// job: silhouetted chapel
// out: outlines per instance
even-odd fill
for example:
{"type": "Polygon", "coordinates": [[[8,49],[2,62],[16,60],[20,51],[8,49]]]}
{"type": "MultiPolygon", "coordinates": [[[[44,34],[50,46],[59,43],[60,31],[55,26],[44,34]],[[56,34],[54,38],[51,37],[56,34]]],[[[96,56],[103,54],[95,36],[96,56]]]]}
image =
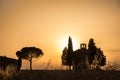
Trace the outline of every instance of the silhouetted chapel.
{"type": "MultiPolygon", "coordinates": [[[[104,56],[103,51],[102,52],[101,48],[98,48],[95,46],[94,39],[91,38],[89,41],[88,45],[88,49],[86,43],[84,43],[80,44],[80,49],[78,49],[74,51],[70,54],[69,53],[67,47],[64,48],[63,53],[61,59],[62,57],[62,64],[68,66],[68,63],[67,61],[70,57],[72,62],[72,65],[70,66],[73,66],[73,70],[90,70],[97,69],[101,69],[101,65],[102,66],[106,65],[106,56],[104,56]],[[71,57],[68,56],[70,55],[71,57]]],[[[71,45],[72,47],[72,44],[71,45]]]]}
{"type": "Polygon", "coordinates": [[[87,59],[88,55],[88,51],[86,47],[86,45],[87,44],[84,43],[80,44],[80,49],[77,50],[73,52],[73,69],[88,69],[88,57],[87,59]]]}

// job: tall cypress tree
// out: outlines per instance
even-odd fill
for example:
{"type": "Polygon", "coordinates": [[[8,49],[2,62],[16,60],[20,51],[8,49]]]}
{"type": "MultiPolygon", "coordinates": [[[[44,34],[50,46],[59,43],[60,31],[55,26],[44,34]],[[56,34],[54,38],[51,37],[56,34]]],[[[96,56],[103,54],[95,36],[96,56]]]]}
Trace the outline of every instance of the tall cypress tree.
{"type": "Polygon", "coordinates": [[[72,62],[72,57],[73,49],[72,40],[70,36],[69,37],[68,41],[68,45],[67,58],[67,65],[68,65],[70,70],[71,70],[72,62]]]}
{"type": "Polygon", "coordinates": [[[91,65],[94,59],[95,54],[96,56],[96,51],[97,49],[94,42],[94,39],[90,39],[88,44],[88,48],[89,54],[88,53],[89,58],[88,56],[89,60],[89,62],[91,65]]]}

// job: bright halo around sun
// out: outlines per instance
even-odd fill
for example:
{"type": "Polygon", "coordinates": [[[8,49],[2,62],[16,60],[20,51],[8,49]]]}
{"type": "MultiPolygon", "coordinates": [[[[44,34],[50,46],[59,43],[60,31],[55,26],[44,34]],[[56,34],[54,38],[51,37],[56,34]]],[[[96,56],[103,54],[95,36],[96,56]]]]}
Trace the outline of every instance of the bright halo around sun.
{"type": "Polygon", "coordinates": [[[61,50],[63,50],[66,46],[67,48],[68,42],[68,38],[63,38],[60,40],[60,44],[59,45],[61,50]]]}
{"type": "MultiPolygon", "coordinates": [[[[60,49],[62,50],[66,47],[68,47],[68,37],[64,37],[66,38],[62,38],[60,41],[60,49]]],[[[79,41],[76,39],[71,37],[72,39],[73,50],[79,49],[79,47],[80,41],[79,41]]]]}

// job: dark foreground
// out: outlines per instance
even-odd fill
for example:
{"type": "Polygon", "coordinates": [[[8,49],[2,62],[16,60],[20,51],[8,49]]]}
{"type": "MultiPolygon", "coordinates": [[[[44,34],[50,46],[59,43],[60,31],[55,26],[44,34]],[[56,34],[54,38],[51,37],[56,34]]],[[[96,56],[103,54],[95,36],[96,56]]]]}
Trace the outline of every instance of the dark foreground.
{"type": "Polygon", "coordinates": [[[16,72],[16,76],[14,76],[12,80],[120,80],[120,71],[82,71],[76,72],[72,71],[58,70],[35,70],[31,71],[27,70],[23,70],[19,72],[18,71],[18,75],[16,72]]]}

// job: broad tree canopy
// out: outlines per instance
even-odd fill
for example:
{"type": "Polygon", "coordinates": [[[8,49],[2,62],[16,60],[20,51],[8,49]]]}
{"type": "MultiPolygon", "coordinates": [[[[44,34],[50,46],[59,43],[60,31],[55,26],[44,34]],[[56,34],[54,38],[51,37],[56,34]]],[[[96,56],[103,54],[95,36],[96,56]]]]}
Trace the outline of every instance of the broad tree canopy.
{"type": "Polygon", "coordinates": [[[25,47],[21,49],[21,50],[16,52],[17,57],[19,57],[23,59],[29,60],[30,62],[30,68],[32,71],[32,59],[35,58],[36,58],[43,55],[43,53],[41,49],[34,47],[25,47]]]}

